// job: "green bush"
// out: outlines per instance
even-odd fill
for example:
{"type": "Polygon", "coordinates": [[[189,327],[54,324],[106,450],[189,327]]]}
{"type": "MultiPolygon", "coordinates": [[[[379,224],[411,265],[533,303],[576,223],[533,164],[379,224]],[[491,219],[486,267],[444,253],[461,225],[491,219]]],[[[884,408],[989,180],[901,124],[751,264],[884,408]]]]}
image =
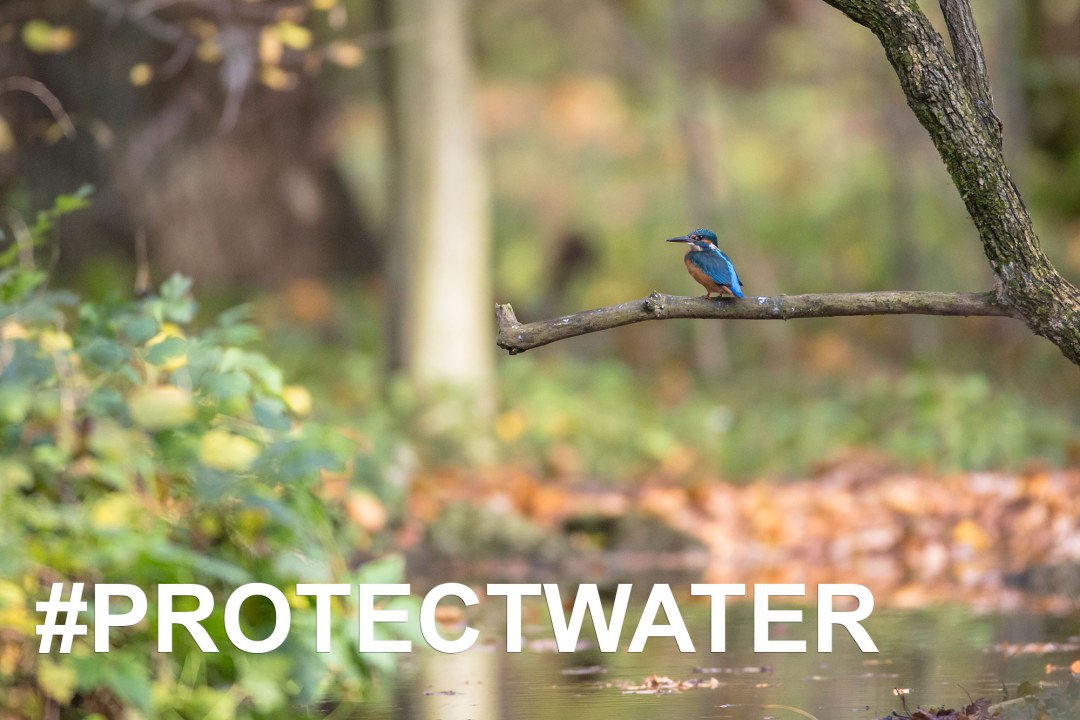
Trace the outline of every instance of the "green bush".
{"type": "MultiPolygon", "coordinates": [[[[45,288],[46,275],[33,267],[33,250],[25,241],[0,255],[0,604],[0,716],[44,717],[48,704],[71,716],[207,718],[276,717],[288,706],[294,716],[323,697],[358,699],[369,685],[378,659],[356,653],[352,604],[335,607],[334,653],[315,653],[313,600],[289,594],[297,582],[359,582],[366,573],[391,582],[401,571],[393,560],[355,569],[345,560],[364,532],[347,523],[340,502],[328,500],[321,473],[342,470],[359,452],[352,442],[330,428],[303,419],[311,400],[302,388],[285,386],[281,371],[264,356],[245,347],[259,335],[240,309],[226,312],[200,334],[190,330],[195,311],[188,280],[174,275],[153,298],[100,305],[45,288]],[[93,654],[91,637],[78,638],[71,654],[37,655],[35,601],[47,598],[49,582],[128,582],[145,589],[150,603],[147,619],[127,631],[113,630],[111,653],[93,654]],[[224,599],[237,585],[254,581],[270,583],[286,592],[292,606],[292,632],[282,648],[263,656],[236,651],[224,635],[224,599]],[[172,654],[156,652],[156,584],[197,582],[213,589],[216,610],[205,624],[220,652],[204,655],[181,629],[172,654]]],[[[254,600],[244,604],[243,628],[250,637],[266,637],[274,622],[268,606],[254,600]]],[[[40,242],[60,215],[84,206],[86,192],[61,198],[32,228],[32,239],[40,242]]]]}

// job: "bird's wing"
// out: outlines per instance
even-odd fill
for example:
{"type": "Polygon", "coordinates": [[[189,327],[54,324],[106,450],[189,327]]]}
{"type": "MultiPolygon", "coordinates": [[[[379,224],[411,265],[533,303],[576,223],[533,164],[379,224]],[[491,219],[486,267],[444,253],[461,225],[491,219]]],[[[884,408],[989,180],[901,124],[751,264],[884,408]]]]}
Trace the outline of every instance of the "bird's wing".
{"type": "Polygon", "coordinates": [[[696,252],[691,254],[690,261],[702,270],[715,282],[719,285],[724,285],[735,288],[740,288],[741,282],[730,259],[720,250],[696,252]]]}

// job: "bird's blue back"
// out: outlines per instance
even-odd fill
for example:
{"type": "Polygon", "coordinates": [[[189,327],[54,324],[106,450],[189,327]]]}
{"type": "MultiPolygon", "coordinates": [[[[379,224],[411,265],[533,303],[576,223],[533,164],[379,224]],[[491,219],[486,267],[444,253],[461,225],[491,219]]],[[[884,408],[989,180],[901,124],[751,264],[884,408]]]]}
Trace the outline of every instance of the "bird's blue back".
{"type": "Polygon", "coordinates": [[[687,259],[700,269],[719,285],[729,286],[733,295],[739,298],[744,298],[740,280],[732,263],[726,254],[714,246],[706,250],[694,249],[687,254],[687,259]]]}

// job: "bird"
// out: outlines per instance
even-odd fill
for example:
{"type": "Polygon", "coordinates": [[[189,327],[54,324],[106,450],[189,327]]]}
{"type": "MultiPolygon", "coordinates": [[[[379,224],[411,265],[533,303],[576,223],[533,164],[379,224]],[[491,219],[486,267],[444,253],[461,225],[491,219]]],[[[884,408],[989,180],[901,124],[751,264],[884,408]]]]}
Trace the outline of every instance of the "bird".
{"type": "Polygon", "coordinates": [[[744,295],[741,281],[730,258],[718,248],[717,234],[706,228],[699,228],[683,236],[669,238],[666,242],[677,242],[689,244],[690,248],[684,257],[685,264],[692,278],[707,290],[706,299],[712,299],[712,293],[717,293],[721,299],[727,294],[742,299],[744,295]]]}

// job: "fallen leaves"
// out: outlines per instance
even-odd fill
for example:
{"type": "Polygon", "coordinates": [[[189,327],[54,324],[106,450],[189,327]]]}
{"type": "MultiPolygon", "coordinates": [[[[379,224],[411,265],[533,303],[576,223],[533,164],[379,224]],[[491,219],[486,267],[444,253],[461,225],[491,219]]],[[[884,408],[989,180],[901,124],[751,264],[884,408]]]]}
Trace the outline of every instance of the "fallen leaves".
{"type": "MultiPolygon", "coordinates": [[[[448,507],[465,502],[496,513],[514,515],[554,535],[573,527],[616,527],[618,520],[642,515],[666,526],[685,539],[683,546],[667,541],[665,562],[693,566],[705,582],[833,583],[857,580],[871,588],[881,605],[917,607],[944,601],[972,601],[982,610],[1007,610],[1025,606],[1053,613],[1070,609],[1069,586],[1054,586],[1069,573],[1056,572],[1080,561],[1080,472],[1067,470],[1020,473],[955,473],[937,476],[895,472],[886,465],[859,458],[823,469],[819,476],[805,481],[736,486],[714,479],[687,485],[648,480],[616,486],[582,482],[576,457],[554,457],[547,468],[532,470],[512,466],[468,471],[444,468],[415,478],[406,517],[420,529],[438,519],[448,507]]],[[[563,561],[572,567],[587,562],[584,553],[598,548],[609,554],[624,550],[612,538],[595,537],[593,544],[563,561]]],[[[497,424],[501,436],[510,437],[527,432],[528,420],[508,413],[497,424]]]]}
{"type": "Polygon", "coordinates": [[[618,688],[625,694],[651,694],[655,695],[676,693],[692,689],[717,689],[722,684],[714,677],[706,678],[693,678],[681,680],[675,680],[666,676],[652,674],[644,678],[639,684],[631,681],[617,681],[611,685],[618,688]]]}

